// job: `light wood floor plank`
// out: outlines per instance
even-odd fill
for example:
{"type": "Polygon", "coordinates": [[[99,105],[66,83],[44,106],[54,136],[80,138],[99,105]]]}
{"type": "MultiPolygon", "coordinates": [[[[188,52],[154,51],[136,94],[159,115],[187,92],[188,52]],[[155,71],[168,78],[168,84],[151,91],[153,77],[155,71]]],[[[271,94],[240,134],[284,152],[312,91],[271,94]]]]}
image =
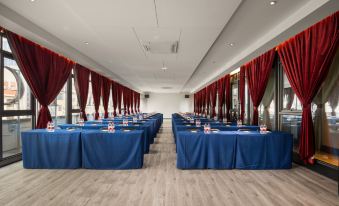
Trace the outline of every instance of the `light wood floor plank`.
{"type": "Polygon", "coordinates": [[[153,145],[151,145],[150,154],[145,155],[144,168],[139,170],[87,170],[83,169],[75,170],[27,170],[22,168],[22,161],[0,169],[0,205],[9,205],[18,206],[22,205],[53,206],[74,205],[79,206],[105,205],[157,206],[192,206],[215,205],[252,205],[256,206],[269,205],[295,206],[312,205],[339,205],[339,198],[337,194],[337,183],[323,176],[296,165],[290,170],[176,170],[176,159],[175,146],[171,129],[171,122],[166,119],[153,145]]]}

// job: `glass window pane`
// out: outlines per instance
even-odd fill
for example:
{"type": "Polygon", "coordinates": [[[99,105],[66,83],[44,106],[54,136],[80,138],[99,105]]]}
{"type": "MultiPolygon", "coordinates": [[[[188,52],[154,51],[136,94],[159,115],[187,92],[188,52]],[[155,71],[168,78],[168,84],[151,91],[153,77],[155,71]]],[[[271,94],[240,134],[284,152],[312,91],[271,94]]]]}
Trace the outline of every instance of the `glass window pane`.
{"type": "Polygon", "coordinates": [[[80,114],[81,113],[72,113],[72,123],[75,124],[79,122],[80,114]]]}
{"type": "Polygon", "coordinates": [[[11,53],[11,50],[9,45],[8,42],[7,38],[3,37],[2,40],[2,50],[6,51],[11,53]]]}
{"type": "Polygon", "coordinates": [[[339,91],[338,93],[339,85],[339,81],[338,79],[335,86],[331,89],[330,94],[325,101],[327,102],[323,105],[313,107],[315,111],[314,124],[316,152],[315,158],[322,161],[332,165],[339,166],[339,109],[338,105],[339,101],[339,91]]]}
{"type": "Polygon", "coordinates": [[[32,129],[32,117],[30,116],[15,116],[11,117],[2,117],[2,142],[3,158],[11,156],[16,154],[21,153],[21,137],[20,135],[22,131],[26,131],[32,129]]]}
{"type": "Polygon", "coordinates": [[[4,58],[4,85],[3,83],[4,89],[4,110],[30,110],[31,108],[31,94],[30,89],[19,68],[17,64],[16,65],[16,61],[8,58],[4,58]]]}
{"type": "Polygon", "coordinates": [[[94,119],[93,116],[94,118],[94,113],[95,111],[94,106],[94,102],[92,92],[92,86],[90,81],[89,84],[89,90],[87,103],[86,107],[86,111],[88,119],[90,120],[94,119]]]}
{"type": "Polygon", "coordinates": [[[283,110],[302,110],[302,106],[299,100],[291,87],[290,83],[289,82],[285,73],[283,75],[283,110]]]}
{"type": "Polygon", "coordinates": [[[54,122],[55,126],[66,123],[66,89],[67,83],[66,83],[55,100],[49,105],[49,109],[52,117],[52,121],[54,122]]]}
{"type": "Polygon", "coordinates": [[[238,85],[239,84],[235,83],[233,84],[232,85],[232,89],[231,87],[232,91],[232,108],[233,110],[237,110],[238,108],[238,85]]]}
{"type": "Polygon", "coordinates": [[[300,115],[281,115],[281,130],[292,134],[293,136],[293,150],[296,152],[298,152],[299,148],[299,139],[301,124],[301,120],[302,116],[300,115]]]}
{"type": "Polygon", "coordinates": [[[77,99],[77,94],[75,89],[74,78],[70,78],[72,79],[72,109],[79,109],[78,98],[77,99]]]}

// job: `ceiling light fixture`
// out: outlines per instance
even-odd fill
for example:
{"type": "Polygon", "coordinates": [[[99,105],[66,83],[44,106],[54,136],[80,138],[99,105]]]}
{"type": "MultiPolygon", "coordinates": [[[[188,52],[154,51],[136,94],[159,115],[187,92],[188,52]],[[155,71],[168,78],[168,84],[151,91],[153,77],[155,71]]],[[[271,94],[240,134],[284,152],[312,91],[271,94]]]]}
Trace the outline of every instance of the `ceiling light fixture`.
{"type": "Polygon", "coordinates": [[[84,42],[84,44],[88,45],[90,43],[88,42],[84,42]]]}
{"type": "Polygon", "coordinates": [[[276,1],[270,1],[270,5],[272,5],[272,6],[276,4],[278,2],[276,1]]]}
{"type": "Polygon", "coordinates": [[[167,70],[167,66],[166,68],[163,61],[163,67],[161,68],[163,71],[167,70]]]}
{"type": "Polygon", "coordinates": [[[234,43],[228,43],[227,45],[231,47],[235,46],[234,45],[234,43]]]}
{"type": "Polygon", "coordinates": [[[30,2],[34,2],[36,0],[30,0],[30,2]]]}

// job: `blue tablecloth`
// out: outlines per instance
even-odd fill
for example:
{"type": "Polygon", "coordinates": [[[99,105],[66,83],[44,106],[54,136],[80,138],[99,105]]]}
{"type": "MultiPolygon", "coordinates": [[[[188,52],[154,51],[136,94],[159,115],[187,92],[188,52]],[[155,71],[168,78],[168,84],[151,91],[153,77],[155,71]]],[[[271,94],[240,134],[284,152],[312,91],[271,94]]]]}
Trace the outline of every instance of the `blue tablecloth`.
{"type": "Polygon", "coordinates": [[[272,132],[265,134],[253,131],[249,132],[229,131],[222,131],[215,133],[206,134],[202,132],[177,131],[177,167],[183,169],[201,169],[205,168],[224,169],[229,169],[233,168],[242,169],[289,169],[292,165],[292,135],[284,132],[272,132]]]}
{"type": "Polygon", "coordinates": [[[81,160],[81,136],[80,131],[55,130],[54,132],[48,132],[44,129],[35,130],[27,131],[21,133],[22,143],[22,154],[23,164],[24,168],[31,169],[68,169],[81,168],[82,163],[81,160]]]}
{"type": "MultiPolygon", "coordinates": [[[[135,124],[129,123],[129,125],[128,126],[124,126],[121,124],[115,124],[115,128],[116,130],[120,130],[124,128],[129,128],[137,130],[143,130],[144,149],[144,153],[149,153],[149,150],[151,142],[153,142],[152,131],[152,129],[150,125],[146,123],[141,123],[135,124]]],[[[82,126],[75,124],[62,124],[58,126],[63,129],[72,128],[78,128],[86,130],[98,130],[103,129],[101,128],[107,129],[108,124],[104,123],[105,124],[86,124],[83,126],[82,126]]]]}
{"type": "Polygon", "coordinates": [[[292,155],[293,139],[292,135],[287,133],[281,132],[270,132],[266,134],[261,134],[258,132],[238,132],[237,145],[236,165],[234,166],[238,169],[288,169],[292,167],[292,155]]]}
{"type": "Polygon", "coordinates": [[[236,151],[236,134],[233,132],[222,132],[206,134],[202,132],[193,133],[185,131],[182,131],[178,133],[179,138],[177,144],[177,168],[184,169],[202,169],[206,168],[223,169],[230,169],[234,168],[235,157],[236,151]]]}
{"type": "MultiPolygon", "coordinates": [[[[238,126],[228,125],[213,125],[212,123],[211,128],[213,129],[217,129],[221,131],[237,131],[240,129],[246,129],[250,130],[255,131],[259,130],[259,126],[244,125],[239,127],[238,126]]],[[[198,129],[202,131],[203,130],[203,126],[199,127],[193,126],[193,124],[187,124],[183,125],[179,124],[180,125],[175,125],[173,131],[175,141],[176,143],[177,136],[177,132],[179,131],[183,131],[193,129],[198,129]]]]}
{"type": "Polygon", "coordinates": [[[142,168],[143,164],[143,131],[137,130],[126,132],[121,131],[117,130],[113,133],[106,132],[95,130],[82,130],[82,160],[84,168],[93,169],[135,169],[142,168]]]}

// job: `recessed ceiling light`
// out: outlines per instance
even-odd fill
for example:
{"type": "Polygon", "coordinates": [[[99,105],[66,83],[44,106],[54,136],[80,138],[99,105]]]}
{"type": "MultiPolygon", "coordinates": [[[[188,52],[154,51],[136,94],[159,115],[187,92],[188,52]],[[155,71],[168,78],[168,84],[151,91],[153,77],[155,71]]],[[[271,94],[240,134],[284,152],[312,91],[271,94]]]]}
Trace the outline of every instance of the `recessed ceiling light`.
{"type": "Polygon", "coordinates": [[[233,47],[234,45],[234,43],[228,43],[228,46],[233,47]]]}
{"type": "Polygon", "coordinates": [[[275,5],[277,2],[278,1],[270,1],[270,5],[275,5]]]}
{"type": "Polygon", "coordinates": [[[84,44],[88,45],[90,43],[88,42],[84,42],[84,44]]]}
{"type": "Polygon", "coordinates": [[[167,67],[163,66],[165,67],[160,68],[165,71],[166,69],[167,71],[167,67]]]}
{"type": "Polygon", "coordinates": [[[30,2],[34,2],[36,0],[30,0],[30,2]]]}

